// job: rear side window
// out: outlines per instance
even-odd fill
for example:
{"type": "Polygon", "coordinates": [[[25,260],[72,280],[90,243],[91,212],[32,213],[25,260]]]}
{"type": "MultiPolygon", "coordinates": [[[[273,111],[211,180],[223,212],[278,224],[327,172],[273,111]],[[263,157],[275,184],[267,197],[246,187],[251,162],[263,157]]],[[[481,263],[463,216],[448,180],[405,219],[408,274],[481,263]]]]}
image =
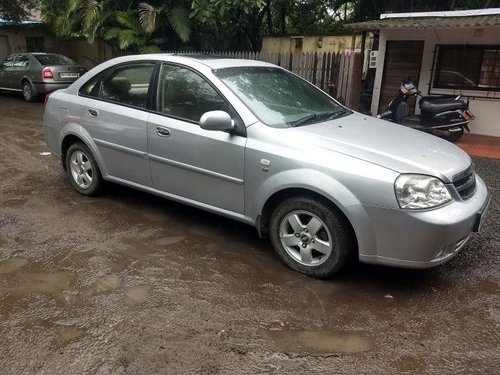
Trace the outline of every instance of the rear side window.
{"type": "Polygon", "coordinates": [[[21,56],[17,57],[13,65],[13,67],[21,68],[25,68],[28,67],[29,63],[29,59],[25,56],[21,56]]]}
{"type": "Polygon", "coordinates": [[[130,65],[122,66],[116,69],[108,76],[104,80],[100,86],[99,97],[101,99],[131,106],[142,108],[146,108],[148,92],[152,74],[155,67],[155,63],[141,63],[130,65]]]}
{"type": "Polygon", "coordinates": [[[35,58],[39,61],[42,66],[59,65],[77,65],[74,61],[62,55],[54,54],[49,54],[45,55],[34,55],[35,58]]]}
{"type": "Polygon", "coordinates": [[[99,94],[99,90],[101,82],[102,79],[109,73],[110,69],[107,69],[99,73],[94,76],[83,85],[81,87],[79,91],[79,95],[84,96],[88,96],[97,98],[99,94]]]}

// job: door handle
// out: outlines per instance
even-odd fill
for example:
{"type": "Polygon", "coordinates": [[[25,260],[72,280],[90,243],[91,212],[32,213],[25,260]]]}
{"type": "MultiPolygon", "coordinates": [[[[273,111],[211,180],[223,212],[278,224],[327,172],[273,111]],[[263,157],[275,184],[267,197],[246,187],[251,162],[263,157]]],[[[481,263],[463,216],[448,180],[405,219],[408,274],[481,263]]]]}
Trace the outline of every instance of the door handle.
{"type": "Polygon", "coordinates": [[[161,137],[169,137],[170,135],[170,130],[166,128],[162,127],[157,127],[156,130],[157,135],[161,137]]]}
{"type": "Polygon", "coordinates": [[[88,115],[93,117],[97,117],[99,114],[98,110],[90,108],[89,110],[88,108],[88,115]]]}

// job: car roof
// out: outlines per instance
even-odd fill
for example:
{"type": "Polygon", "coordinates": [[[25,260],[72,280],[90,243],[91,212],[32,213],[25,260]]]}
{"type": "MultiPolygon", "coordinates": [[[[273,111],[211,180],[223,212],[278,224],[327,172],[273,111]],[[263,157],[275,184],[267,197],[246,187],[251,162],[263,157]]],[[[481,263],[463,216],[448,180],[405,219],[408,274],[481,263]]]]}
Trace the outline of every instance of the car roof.
{"type": "MultiPolygon", "coordinates": [[[[174,57],[175,55],[177,62],[179,59],[189,61],[195,61],[204,65],[205,65],[214,70],[233,67],[257,66],[268,67],[276,67],[275,65],[265,62],[256,60],[235,58],[231,58],[223,57],[207,54],[183,54],[173,53],[169,54],[166,53],[162,54],[153,54],[149,55],[151,57],[156,58],[160,60],[169,61],[168,57],[174,57]]],[[[148,55],[140,55],[143,56],[148,56],[148,55]]]]}

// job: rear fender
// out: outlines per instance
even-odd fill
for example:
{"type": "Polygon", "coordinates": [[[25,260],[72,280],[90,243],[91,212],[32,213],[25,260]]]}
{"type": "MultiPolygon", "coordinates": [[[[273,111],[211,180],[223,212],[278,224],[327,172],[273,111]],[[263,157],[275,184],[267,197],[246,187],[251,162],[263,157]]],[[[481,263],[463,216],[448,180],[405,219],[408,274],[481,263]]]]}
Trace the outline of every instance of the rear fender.
{"type": "Polygon", "coordinates": [[[64,141],[66,137],[71,136],[77,137],[81,141],[88,147],[97,163],[103,177],[108,175],[102,155],[90,134],[81,126],[75,123],[66,123],[61,130],[59,140],[59,145],[61,145],[61,149],[59,151],[60,154],[62,154],[62,146],[64,141]]]}

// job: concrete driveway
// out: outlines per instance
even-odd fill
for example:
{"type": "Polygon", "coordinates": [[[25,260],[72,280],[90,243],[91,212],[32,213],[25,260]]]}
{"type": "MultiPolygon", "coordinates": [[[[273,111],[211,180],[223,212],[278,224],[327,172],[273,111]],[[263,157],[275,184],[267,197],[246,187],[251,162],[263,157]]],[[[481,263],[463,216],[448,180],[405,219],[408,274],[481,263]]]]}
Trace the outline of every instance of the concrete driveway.
{"type": "Polygon", "coordinates": [[[259,240],[253,228],[207,213],[113,184],[98,198],[81,197],[69,184],[57,159],[46,153],[41,124],[43,103],[26,104],[18,96],[1,95],[0,100],[0,368],[2,374],[175,374],[179,373],[238,374],[254,373],[319,374],[427,373],[432,374],[493,374],[500,369],[500,161],[475,159],[477,169],[494,195],[481,236],[475,235],[459,255],[448,264],[429,270],[406,270],[355,264],[333,280],[321,281],[309,278],[285,268],[266,240],[259,240]]]}

